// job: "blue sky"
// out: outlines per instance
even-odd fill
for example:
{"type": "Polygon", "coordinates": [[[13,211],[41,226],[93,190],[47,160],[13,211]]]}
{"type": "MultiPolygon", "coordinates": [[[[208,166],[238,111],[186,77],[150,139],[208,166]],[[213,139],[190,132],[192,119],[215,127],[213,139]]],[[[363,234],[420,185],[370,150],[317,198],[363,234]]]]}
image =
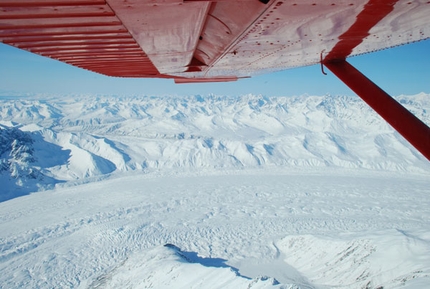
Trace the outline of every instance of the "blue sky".
{"type": "MultiPolygon", "coordinates": [[[[186,84],[175,85],[173,80],[157,79],[141,79],[113,78],[100,75],[5,45],[0,43],[0,92],[12,92],[16,94],[48,93],[53,94],[79,94],[83,93],[100,94],[141,95],[204,95],[211,94],[224,95],[261,94],[269,96],[289,96],[306,94],[315,95],[331,94],[336,95],[355,95],[345,85],[328,71],[328,75],[324,76],[321,72],[319,65],[288,70],[280,72],[267,74],[230,83],[186,84]]],[[[355,57],[348,59],[351,63],[382,88],[392,95],[409,94],[415,94],[422,92],[430,93],[430,40],[420,42],[355,57]]]]}

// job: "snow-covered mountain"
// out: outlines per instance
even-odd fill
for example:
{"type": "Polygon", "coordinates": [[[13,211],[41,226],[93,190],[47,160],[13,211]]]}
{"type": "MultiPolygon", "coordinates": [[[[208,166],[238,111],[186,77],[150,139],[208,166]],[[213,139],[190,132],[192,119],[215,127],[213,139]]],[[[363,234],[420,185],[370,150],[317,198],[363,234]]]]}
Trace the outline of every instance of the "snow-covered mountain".
{"type": "MultiPolygon", "coordinates": [[[[270,97],[251,95],[236,97],[211,95],[183,97],[57,96],[1,97],[0,103],[0,288],[142,288],[257,289],[261,288],[294,289],[349,289],[428,288],[430,283],[430,163],[422,156],[358,98],[328,96],[270,97]]],[[[430,125],[430,94],[399,96],[397,100],[430,125]]]]}
{"type": "MultiPolygon", "coordinates": [[[[5,199],[41,188],[48,188],[57,183],[98,178],[114,173],[136,170],[168,170],[237,169],[263,167],[330,167],[359,168],[396,171],[428,172],[430,168],[429,162],[358,98],[343,96],[268,97],[257,95],[238,96],[206,96],[174,97],[170,96],[158,97],[142,96],[138,97],[98,96],[1,98],[0,103],[0,155],[2,190],[0,199],[5,199]]],[[[399,96],[398,100],[426,123],[430,124],[430,95],[422,93],[414,96],[399,96]]]]}

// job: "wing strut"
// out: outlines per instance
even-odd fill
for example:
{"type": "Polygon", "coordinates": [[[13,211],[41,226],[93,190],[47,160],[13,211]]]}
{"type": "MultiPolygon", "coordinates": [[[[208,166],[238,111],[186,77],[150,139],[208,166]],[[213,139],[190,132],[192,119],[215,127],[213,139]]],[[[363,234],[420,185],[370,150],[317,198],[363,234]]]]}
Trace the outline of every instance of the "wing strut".
{"type": "Polygon", "coordinates": [[[383,90],[370,80],[354,67],[345,60],[339,59],[324,62],[324,65],[331,71],[353,91],[359,96],[396,130],[430,161],[430,128],[395,100],[383,90]]]}

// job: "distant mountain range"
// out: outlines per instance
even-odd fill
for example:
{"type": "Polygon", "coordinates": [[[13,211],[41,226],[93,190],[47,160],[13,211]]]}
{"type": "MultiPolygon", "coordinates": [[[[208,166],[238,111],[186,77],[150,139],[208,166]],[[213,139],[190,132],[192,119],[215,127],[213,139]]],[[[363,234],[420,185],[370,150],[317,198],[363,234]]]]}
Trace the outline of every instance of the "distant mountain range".
{"type": "MultiPolygon", "coordinates": [[[[262,167],[327,167],[356,168],[424,173],[430,172],[430,163],[363,102],[359,98],[346,96],[329,96],[268,97],[259,95],[229,96],[197,96],[184,97],[167,96],[161,97],[144,96],[128,97],[114,96],[0,97],[0,201],[31,192],[52,187],[57,183],[103,177],[113,173],[139,170],[147,172],[163,170],[238,169],[262,167]]],[[[395,98],[426,123],[430,124],[430,94],[421,93],[413,96],[399,96],[395,98]]]]}

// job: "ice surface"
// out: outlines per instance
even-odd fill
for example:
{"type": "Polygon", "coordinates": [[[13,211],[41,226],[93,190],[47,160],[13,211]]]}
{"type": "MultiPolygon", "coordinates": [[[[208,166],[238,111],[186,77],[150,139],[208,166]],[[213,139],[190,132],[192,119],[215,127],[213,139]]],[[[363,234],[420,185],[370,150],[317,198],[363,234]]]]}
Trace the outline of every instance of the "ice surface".
{"type": "MultiPolygon", "coordinates": [[[[93,97],[89,96],[9,98],[0,100],[0,288],[338,288],[425,288],[430,286],[430,163],[358,99],[351,97],[314,96],[286,97],[248,96],[238,97],[215,96],[165,97],[93,97]]],[[[429,125],[429,94],[402,96],[396,98],[429,125]]]]}
{"type": "Polygon", "coordinates": [[[416,284],[430,284],[430,243],[429,224],[430,216],[429,181],[425,176],[357,171],[296,172],[263,170],[250,170],[231,174],[155,176],[140,174],[37,193],[0,203],[0,283],[6,288],[96,288],[119,288],[291,288],[334,288],[423,288],[416,284]],[[187,260],[163,246],[170,243],[180,248],[187,260]],[[261,287],[247,287],[255,282],[261,287]]]}

